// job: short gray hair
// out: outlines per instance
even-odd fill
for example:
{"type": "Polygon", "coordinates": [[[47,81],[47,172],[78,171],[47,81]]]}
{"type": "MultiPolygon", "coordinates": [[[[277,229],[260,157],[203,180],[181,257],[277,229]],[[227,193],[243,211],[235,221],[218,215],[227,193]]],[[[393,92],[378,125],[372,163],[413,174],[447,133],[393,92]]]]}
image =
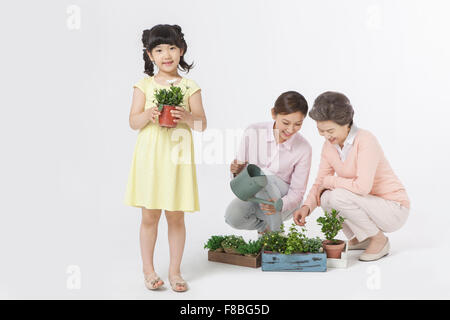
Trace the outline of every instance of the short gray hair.
{"type": "Polygon", "coordinates": [[[353,123],[353,119],[354,111],[352,106],[348,98],[344,94],[336,92],[328,91],[321,94],[316,98],[314,102],[313,107],[309,113],[309,116],[316,121],[332,121],[342,126],[347,125],[351,126],[353,123]]]}

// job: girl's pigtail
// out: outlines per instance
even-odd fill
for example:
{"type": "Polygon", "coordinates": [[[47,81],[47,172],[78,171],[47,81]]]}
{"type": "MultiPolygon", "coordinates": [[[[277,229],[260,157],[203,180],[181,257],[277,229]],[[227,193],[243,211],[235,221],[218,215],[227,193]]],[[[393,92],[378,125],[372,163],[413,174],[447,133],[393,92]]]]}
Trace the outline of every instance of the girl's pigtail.
{"type": "Polygon", "coordinates": [[[193,68],[193,62],[192,64],[188,64],[184,59],[187,49],[187,44],[184,38],[184,35],[180,26],[178,25],[172,25],[172,27],[177,33],[181,42],[182,46],[183,47],[179,48],[183,50],[183,56],[180,57],[179,67],[188,74],[189,70],[193,68]]]}
{"type": "Polygon", "coordinates": [[[143,58],[145,62],[144,73],[145,73],[150,76],[153,76],[154,74],[154,68],[153,63],[148,55],[147,51],[148,45],[147,41],[148,42],[150,30],[148,29],[146,30],[144,30],[142,36],[142,41],[144,49],[143,50],[143,58]]]}

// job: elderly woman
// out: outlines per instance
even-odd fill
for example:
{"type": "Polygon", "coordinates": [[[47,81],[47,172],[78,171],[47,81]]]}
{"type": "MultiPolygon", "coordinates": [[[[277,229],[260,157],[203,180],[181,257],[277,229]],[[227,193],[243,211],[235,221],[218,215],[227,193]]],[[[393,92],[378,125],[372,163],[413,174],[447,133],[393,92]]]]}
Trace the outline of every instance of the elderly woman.
{"type": "Polygon", "coordinates": [[[301,94],[295,91],[287,91],[278,97],[271,111],[273,121],[252,124],[246,128],[239,148],[236,157],[230,166],[231,173],[235,176],[243,170],[248,163],[254,164],[261,168],[267,177],[268,184],[255,196],[267,200],[282,199],[283,204],[280,212],[276,211],[275,206],[268,204],[260,204],[248,201],[243,201],[237,198],[233,199],[226,209],[225,220],[232,228],[247,230],[257,230],[259,234],[269,231],[279,230],[282,222],[292,217],[294,211],[301,207],[304,194],[306,190],[309,175],[312,153],[310,144],[299,132],[308,111],[307,101],[301,94]]]}
{"type": "Polygon", "coordinates": [[[389,253],[390,246],[389,240],[383,233],[396,231],[404,225],[409,214],[410,202],[404,187],[395,174],[385,156],[382,149],[374,135],[368,131],[357,127],[353,122],[353,116],[354,112],[349,100],[345,95],[335,92],[325,92],[316,98],[309,116],[316,121],[319,134],[325,138],[322,150],[318,174],[314,184],[301,208],[294,213],[294,222],[299,225],[305,225],[305,219],[317,206],[321,206],[323,210],[337,209],[345,220],[343,227],[343,232],[349,240],[349,249],[365,249],[364,253],[358,258],[362,261],[371,261],[379,259],[389,253]]]}

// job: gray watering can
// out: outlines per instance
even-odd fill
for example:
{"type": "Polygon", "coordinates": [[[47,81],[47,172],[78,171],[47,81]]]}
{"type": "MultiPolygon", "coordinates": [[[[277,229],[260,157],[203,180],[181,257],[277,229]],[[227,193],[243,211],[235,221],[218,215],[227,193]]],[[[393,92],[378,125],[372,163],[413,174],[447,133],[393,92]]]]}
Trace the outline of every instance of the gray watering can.
{"type": "Polygon", "coordinates": [[[277,212],[281,211],[283,204],[283,202],[281,198],[274,202],[254,197],[256,194],[266,186],[268,182],[266,177],[259,167],[253,164],[249,164],[235,177],[231,180],[230,185],[233,192],[238,198],[244,201],[249,201],[259,203],[269,204],[274,206],[277,212]]]}

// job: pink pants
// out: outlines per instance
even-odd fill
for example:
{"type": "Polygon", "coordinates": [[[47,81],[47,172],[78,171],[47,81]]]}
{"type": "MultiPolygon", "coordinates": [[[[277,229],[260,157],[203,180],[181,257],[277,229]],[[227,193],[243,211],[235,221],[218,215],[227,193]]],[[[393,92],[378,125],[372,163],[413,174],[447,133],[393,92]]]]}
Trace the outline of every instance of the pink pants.
{"type": "Polygon", "coordinates": [[[323,193],[321,197],[321,207],[329,213],[333,208],[340,212],[339,215],[345,218],[342,229],[347,238],[352,239],[355,235],[359,242],[375,235],[381,230],[383,232],[392,232],[397,230],[404,225],[409,214],[409,209],[397,202],[384,199],[373,195],[361,196],[345,189],[338,188],[333,190],[328,190],[323,193]]]}

